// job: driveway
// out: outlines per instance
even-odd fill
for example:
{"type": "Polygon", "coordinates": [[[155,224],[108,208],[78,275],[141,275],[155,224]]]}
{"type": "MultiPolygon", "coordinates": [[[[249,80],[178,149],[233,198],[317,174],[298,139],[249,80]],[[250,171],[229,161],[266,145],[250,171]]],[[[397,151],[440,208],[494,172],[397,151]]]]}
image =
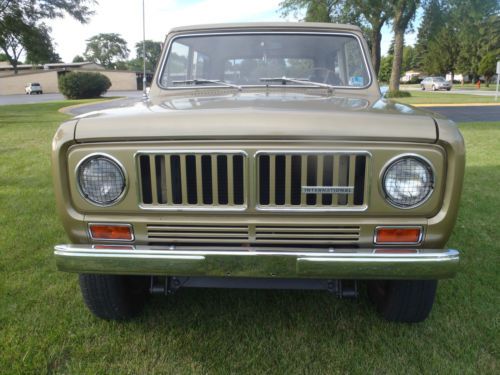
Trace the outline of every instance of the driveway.
{"type": "MultiPolygon", "coordinates": [[[[40,102],[59,101],[65,99],[63,95],[58,93],[46,93],[48,94],[36,95],[0,95],[0,105],[23,104],[42,103],[40,102]]],[[[102,96],[107,97],[116,97],[135,98],[139,101],[142,96],[142,91],[111,91],[102,96]]]]}

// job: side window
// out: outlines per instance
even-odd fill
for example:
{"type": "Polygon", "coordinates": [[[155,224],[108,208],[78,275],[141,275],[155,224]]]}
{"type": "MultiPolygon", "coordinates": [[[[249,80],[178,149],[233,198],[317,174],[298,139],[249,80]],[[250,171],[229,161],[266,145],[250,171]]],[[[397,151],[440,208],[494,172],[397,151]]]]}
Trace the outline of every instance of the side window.
{"type": "Polygon", "coordinates": [[[369,80],[366,69],[364,69],[364,60],[361,49],[357,40],[353,38],[345,43],[344,49],[345,51],[345,60],[347,78],[347,82],[344,83],[349,86],[360,87],[364,86],[368,84],[369,80]]]}
{"type": "Polygon", "coordinates": [[[209,57],[203,53],[199,52],[184,44],[175,41],[172,45],[168,58],[167,71],[163,74],[161,82],[163,86],[176,86],[175,81],[182,81],[194,79],[207,78],[209,66],[209,57]]]}
{"type": "Polygon", "coordinates": [[[171,82],[178,80],[184,80],[188,79],[188,67],[189,47],[183,44],[177,42],[172,45],[170,53],[168,57],[169,61],[167,65],[167,72],[163,75],[162,80],[162,85],[172,86],[174,84],[171,82]]]}

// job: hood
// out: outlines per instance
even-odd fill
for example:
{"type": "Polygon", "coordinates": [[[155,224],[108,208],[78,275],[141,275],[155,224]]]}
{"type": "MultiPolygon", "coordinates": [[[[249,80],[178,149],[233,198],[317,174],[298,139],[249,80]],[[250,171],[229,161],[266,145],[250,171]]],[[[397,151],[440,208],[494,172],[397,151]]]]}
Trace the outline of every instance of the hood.
{"type": "Polygon", "coordinates": [[[437,140],[436,124],[429,113],[404,105],[378,98],[371,99],[364,96],[346,97],[290,92],[284,90],[277,93],[241,93],[228,95],[157,98],[147,102],[138,103],[133,106],[93,112],[77,117],[78,121],[75,133],[76,140],[80,142],[105,141],[174,140],[274,139],[329,140],[390,141],[433,143],[437,140]]]}

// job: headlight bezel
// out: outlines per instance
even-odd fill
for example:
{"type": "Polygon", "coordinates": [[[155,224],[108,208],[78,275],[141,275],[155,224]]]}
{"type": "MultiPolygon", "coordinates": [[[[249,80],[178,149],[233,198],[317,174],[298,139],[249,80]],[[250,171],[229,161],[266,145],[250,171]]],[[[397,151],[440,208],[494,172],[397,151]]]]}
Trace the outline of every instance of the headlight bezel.
{"type": "Polygon", "coordinates": [[[128,176],[125,168],[122,163],[120,163],[118,159],[106,153],[97,152],[99,153],[92,153],[87,155],[78,162],[75,169],[75,176],[76,186],[81,197],[87,202],[95,206],[102,207],[108,207],[113,206],[117,204],[122,201],[126,194],[128,190],[129,184],[128,176]],[[114,165],[120,172],[123,179],[123,188],[121,194],[116,198],[112,201],[105,203],[98,202],[91,199],[83,190],[80,181],[80,170],[85,164],[91,160],[101,158],[102,158],[114,165]]]}
{"type": "Polygon", "coordinates": [[[430,160],[423,156],[418,154],[412,153],[403,153],[405,154],[400,154],[392,158],[385,164],[381,170],[379,181],[379,188],[382,195],[386,202],[393,207],[403,210],[415,209],[423,205],[432,197],[437,185],[437,177],[434,165],[430,160]],[[410,206],[401,205],[391,199],[391,197],[386,190],[385,185],[385,179],[390,168],[396,163],[407,158],[411,158],[416,160],[425,166],[430,171],[432,180],[431,187],[428,193],[422,200],[417,203],[410,206]]]}

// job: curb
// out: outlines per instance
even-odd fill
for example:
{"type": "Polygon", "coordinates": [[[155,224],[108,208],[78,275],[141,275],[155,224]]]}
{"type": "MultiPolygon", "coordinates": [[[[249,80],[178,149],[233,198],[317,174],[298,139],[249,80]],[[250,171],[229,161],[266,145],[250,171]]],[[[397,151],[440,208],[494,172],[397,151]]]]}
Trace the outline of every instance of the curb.
{"type": "Polygon", "coordinates": [[[413,106],[416,107],[471,107],[492,106],[500,106],[500,103],[494,103],[487,102],[483,103],[447,103],[449,104],[442,103],[438,103],[432,104],[428,103],[424,104],[408,104],[413,106]]]}
{"type": "Polygon", "coordinates": [[[72,109],[83,107],[96,104],[97,103],[105,103],[124,99],[125,97],[117,97],[119,98],[115,98],[106,100],[98,100],[90,102],[72,105],[61,108],[57,111],[64,114],[73,115],[71,112],[72,109]]]}

